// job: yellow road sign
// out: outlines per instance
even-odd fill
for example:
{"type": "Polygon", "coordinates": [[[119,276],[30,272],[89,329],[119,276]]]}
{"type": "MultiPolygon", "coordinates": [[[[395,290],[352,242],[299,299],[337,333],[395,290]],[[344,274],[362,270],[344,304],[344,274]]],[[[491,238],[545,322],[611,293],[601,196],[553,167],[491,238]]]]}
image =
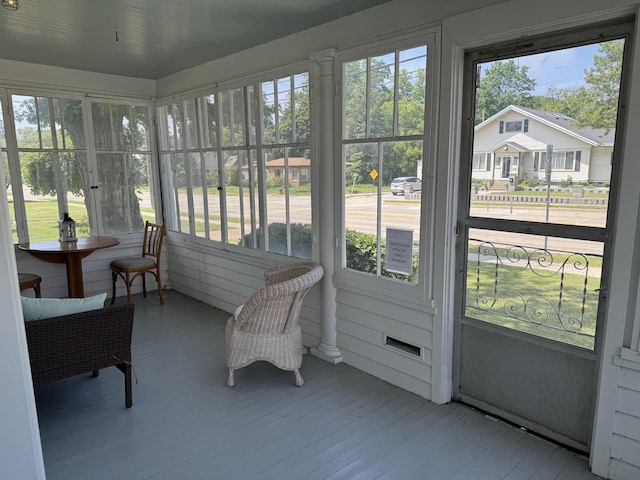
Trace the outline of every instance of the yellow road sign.
{"type": "Polygon", "coordinates": [[[373,169],[370,173],[370,177],[374,180],[378,177],[378,173],[376,169],[373,169]]]}

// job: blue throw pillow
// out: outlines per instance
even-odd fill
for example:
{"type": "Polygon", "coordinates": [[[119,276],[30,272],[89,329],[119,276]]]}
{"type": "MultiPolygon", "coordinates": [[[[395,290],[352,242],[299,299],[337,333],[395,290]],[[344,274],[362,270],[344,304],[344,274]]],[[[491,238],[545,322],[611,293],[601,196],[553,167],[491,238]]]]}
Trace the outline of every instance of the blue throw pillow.
{"type": "Polygon", "coordinates": [[[33,298],[21,296],[24,320],[28,321],[49,318],[99,309],[103,308],[107,293],[102,293],[93,296],[82,298],[33,298]]]}

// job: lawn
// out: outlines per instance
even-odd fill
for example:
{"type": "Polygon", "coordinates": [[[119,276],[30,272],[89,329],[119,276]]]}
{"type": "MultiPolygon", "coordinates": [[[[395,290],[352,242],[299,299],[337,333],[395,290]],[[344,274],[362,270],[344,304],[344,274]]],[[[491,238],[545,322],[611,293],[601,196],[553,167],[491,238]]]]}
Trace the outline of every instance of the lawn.
{"type": "MultiPolygon", "coordinates": [[[[42,198],[38,200],[25,200],[26,215],[28,220],[28,225],[29,241],[34,242],[55,240],[59,239],[58,224],[60,217],[56,198],[42,198]]],[[[76,237],[86,237],[90,235],[90,231],[88,217],[85,204],[81,199],[68,201],[69,216],[76,222],[76,237]]],[[[155,221],[155,214],[152,208],[141,208],[142,215],[144,220],[148,220],[155,221]]],[[[15,221],[12,221],[12,234],[14,243],[18,243],[15,221]]],[[[9,194],[9,211],[13,215],[14,209],[13,198],[9,194]]]]}
{"type": "Polygon", "coordinates": [[[529,257],[525,254],[521,260],[513,263],[506,259],[506,250],[493,250],[493,256],[487,251],[478,257],[478,246],[474,245],[470,250],[467,265],[466,315],[480,320],[593,350],[598,301],[599,273],[603,258],[596,256],[579,256],[575,254],[563,253],[555,255],[551,266],[544,259],[539,263],[531,252],[529,257]]]}

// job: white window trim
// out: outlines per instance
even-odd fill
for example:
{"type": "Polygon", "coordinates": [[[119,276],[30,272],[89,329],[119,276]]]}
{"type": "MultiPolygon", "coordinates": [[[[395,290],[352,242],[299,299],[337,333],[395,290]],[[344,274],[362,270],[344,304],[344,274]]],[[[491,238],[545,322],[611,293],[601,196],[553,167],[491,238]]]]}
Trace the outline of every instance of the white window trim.
{"type": "MultiPolygon", "coordinates": [[[[195,98],[201,97],[234,89],[253,86],[257,92],[261,92],[260,86],[262,82],[269,81],[282,77],[307,73],[309,81],[310,99],[310,113],[312,126],[311,137],[308,142],[312,160],[311,168],[308,173],[312,175],[311,182],[311,218],[312,238],[317,239],[319,230],[317,214],[315,213],[318,203],[318,161],[312,159],[317,158],[317,139],[315,139],[319,121],[315,111],[314,96],[318,81],[314,63],[308,60],[294,62],[271,69],[254,72],[246,75],[230,78],[204,86],[170,95],[158,99],[155,104],[155,115],[161,107],[195,98]]],[[[227,243],[226,230],[223,236],[223,242],[199,237],[191,232],[183,232],[171,231],[172,234],[189,236],[190,241],[201,245],[252,257],[272,261],[282,261],[283,255],[266,250],[266,242],[262,239],[261,247],[257,249],[227,243]]],[[[262,156],[265,149],[270,149],[271,145],[263,145],[257,137],[255,145],[233,147],[229,146],[219,147],[208,149],[214,151],[221,151],[228,150],[233,148],[255,150],[258,157],[262,156]]],[[[265,214],[266,187],[260,189],[260,207],[258,212],[259,224],[263,225],[265,214]]],[[[315,239],[312,243],[311,260],[318,260],[319,254],[315,239]]],[[[265,172],[258,172],[257,183],[263,182],[265,172]]],[[[223,199],[221,208],[225,211],[220,214],[226,216],[226,203],[223,199]]],[[[158,155],[160,164],[162,162],[160,155],[169,151],[159,150],[158,155]]],[[[224,164],[220,164],[220,172],[224,172],[224,164]]],[[[292,256],[287,258],[302,260],[301,258],[292,256]]],[[[281,168],[281,178],[285,172],[281,168]]],[[[218,162],[223,162],[220,155],[218,162]]],[[[166,195],[164,201],[169,201],[166,195]]]]}
{"type": "MultiPolygon", "coordinates": [[[[422,138],[424,155],[422,178],[423,183],[421,199],[422,215],[420,221],[421,236],[419,248],[419,261],[418,284],[412,284],[388,278],[382,278],[345,268],[345,191],[343,154],[342,95],[336,95],[335,104],[336,118],[340,119],[336,128],[335,145],[335,158],[340,159],[336,179],[336,191],[340,204],[340,215],[336,220],[336,232],[342,232],[341,240],[337,242],[341,252],[336,256],[335,275],[335,283],[339,288],[387,299],[394,303],[402,302],[414,305],[419,308],[434,309],[433,289],[433,263],[435,212],[435,185],[437,128],[429,129],[422,138]]],[[[425,117],[433,119],[424,125],[435,125],[439,87],[440,49],[440,27],[424,28],[419,34],[415,32],[363,46],[343,50],[336,55],[336,91],[342,92],[343,67],[346,62],[422,45],[427,45],[427,64],[426,81],[428,86],[425,101],[425,117]]]]}
{"type": "MultiPolygon", "coordinates": [[[[140,106],[149,108],[150,153],[152,161],[158,158],[156,144],[156,131],[154,127],[155,107],[152,100],[138,97],[131,97],[124,95],[104,95],[89,92],[82,94],[54,88],[45,87],[22,88],[18,87],[0,88],[0,93],[4,106],[2,110],[7,148],[7,157],[11,178],[20,178],[21,185],[20,164],[16,130],[13,108],[12,95],[46,97],[80,101],[82,110],[85,133],[85,148],[77,150],[86,152],[88,164],[88,173],[92,179],[92,183],[97,184],[97,161],[91,112],[90,103],[107,103],[121,105],[140,106]]],[[[18,242],[29,242],[25,203],[21,190],[14,193],[14,210],[18,242]]],[[[161,203],[159,169],[158,165],[149,172],[150,185],[154,193],[152,200],[157,221],[161,219],[161,203]]],[[[99,234],[102,230],[102,216],[98,215],[98,225],[91,225],[92,232],[99,234]]],[[[100,198],[96,198],[96,205],[100,204],[100,198]]]]}

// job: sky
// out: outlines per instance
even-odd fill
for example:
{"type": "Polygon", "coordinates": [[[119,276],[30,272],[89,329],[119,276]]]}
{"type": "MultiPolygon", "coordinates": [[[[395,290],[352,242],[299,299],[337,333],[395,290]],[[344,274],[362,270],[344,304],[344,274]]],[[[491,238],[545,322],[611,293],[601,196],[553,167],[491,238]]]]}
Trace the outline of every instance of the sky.
{"type": "MultiPolygon", "coordinates": [[[[516,58],[516,62],[520,65],[529,67],[527,73],[529,77],[536,80],[536,88],[532,94],[536,95],[543,95],[549,86],[554,86],[558,88],[573,88],[584,84],[584,71],[592,65],[594,53],[598,51],[598,43],[588,45],[516,58]]],[[[488,64],[483,64],[482,70],[486,72],[489,66],[488,64]]]]}

